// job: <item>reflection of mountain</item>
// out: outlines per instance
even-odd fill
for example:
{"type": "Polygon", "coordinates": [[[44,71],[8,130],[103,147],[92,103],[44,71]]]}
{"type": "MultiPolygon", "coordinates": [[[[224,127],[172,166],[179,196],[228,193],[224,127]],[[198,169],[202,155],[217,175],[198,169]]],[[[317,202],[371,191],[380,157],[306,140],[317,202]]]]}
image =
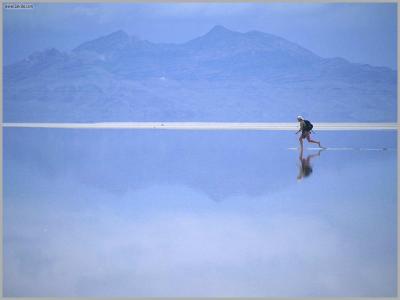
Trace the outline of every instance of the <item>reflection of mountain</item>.
{"type": "Polygon", "coordinates": [[[41,178],[66,182],[71,181],[83,184],[88,188],[95,187],[101,190],[121,195],[130,190],[136,190],[154,185],[186,186],[203,194],[215,201],[221,201],[230,196],[241,195],[260,196],[286,188],[288,180],[291,181],[296,167],[297,155],[289,151],[281,151],[281,146],[273,151],[268,143],[281,144],[278,134],[252,134],[248,132],[222,132],[142,131],[62,130],[24,131],[7,132],[7,161],[19,161],[23,166],[17,168],[20,172],[41,178]],[[282,156],[289,158],[282,161],[282,156]]]}
{"type": "Polygon", "coordinates": [[[207,34],[183,44],[157,44],[132,37],[121,31],[81,44],[68,54],[52,49],[30,55],[26,60],[4,67],[4,104],[6,121],[149,121],[159,120],[214,121],[289,121],[300,113],[312,115],[315,120],[332,121],[394,121],[396,117],[396,72],[391,69],[351,63],[341,58],[325,59],[297,45],[277,36],[255,31],[244,33],[234,32],[217,25],[207,34]]]}
{"type": "MultiPolygon", "coordinates": [[[[100,194],[115,193],[120,196],[127,192],[158,185],[171,186],[186,186],[216,201],[223,201],[230,197],[239,196],[263,196],[291,188],[290,183],[296,184],[295,177],[297,172],[298,152],[283,150],[297,142],[292,132],[290,132],[183,131],[99,130],[6,129],[5,134],[5,172],[16,172],[15,178],[19,182],[8,182],[8,186],[17,187],[21,184],[32,184],[32,178],[43,180],[43,193],[49,193],[48,188],[49,182],[73,182],[73,186],[81,184],[88,188],[94,187],[100,190],[100,194]]],[[[395,146],[395,133],[369,132],[367,140],[364,132],[341,133],[324,134],[327,139],[352,146],[356,144],[374,148],[375,144],[395,146]]],[[[324,159],[317,162],[320,174],[331,168],[338,172],[353,165],[366,164],[366,156],[374,161],[377,157],[365,154],[355,155],[349,152],[340,152],[340,165],[336,157],[326,154],[324,159]],[[329,161],[323,168],[321,164],[325,161],[329,161]]]]}

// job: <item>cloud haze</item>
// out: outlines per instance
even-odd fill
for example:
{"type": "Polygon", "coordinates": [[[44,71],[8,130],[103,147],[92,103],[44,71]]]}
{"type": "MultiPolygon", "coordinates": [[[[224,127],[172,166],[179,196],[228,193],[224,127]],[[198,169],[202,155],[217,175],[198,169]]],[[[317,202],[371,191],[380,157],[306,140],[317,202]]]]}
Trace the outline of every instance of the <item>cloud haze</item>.
{"type": "MultiPolygon", "coordinates": [[[[36,219],[31,214],[28,208],[18,216],[25,218],[25,223],[14,224],[13,232],[6,234],[15,238],[8,240],[5,252],[5,295],[10,296],[379,296],[393,295],[393,282],[387,275],[387,269],[395,270],[387,260],[383,265],[380,257],[360,257],[360,240],[349,240],[345,233],[319,216],[295,213],[272,214],[265,218],[233,213],[192,212],[188,211],[160,212],[137,216],[134,212],[130,217],[112,213],[108,210],[96,209],[77,214],[69,212],[57,213],[57,219],[51,210],[40,213],[46,218],[36,219]]],[[[177,198],[186,196],[178,188],[175,194],[177,198]]],[[[279,195],[275,195],[270,201],[279,201],[279,195]]]]}

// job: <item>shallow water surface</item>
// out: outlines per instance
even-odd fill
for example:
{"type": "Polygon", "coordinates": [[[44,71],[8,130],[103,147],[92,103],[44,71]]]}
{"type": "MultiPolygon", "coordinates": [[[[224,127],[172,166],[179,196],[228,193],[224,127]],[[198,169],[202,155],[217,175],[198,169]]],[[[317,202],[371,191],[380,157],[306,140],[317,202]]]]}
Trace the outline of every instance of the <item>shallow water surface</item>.
{"type": "Polygon", "coordinates": [[[318,132],[314,137],[330,147],[352,149],[336,151],[305,150],[301,158],[299,151],[287,149],[297,146],[297,139],[293,132],[269,131],[201,131],[18,129],[4,129],[4,292],[5,296],[251,296],[396,296],[396,198],[396,132],[318,132]]]}

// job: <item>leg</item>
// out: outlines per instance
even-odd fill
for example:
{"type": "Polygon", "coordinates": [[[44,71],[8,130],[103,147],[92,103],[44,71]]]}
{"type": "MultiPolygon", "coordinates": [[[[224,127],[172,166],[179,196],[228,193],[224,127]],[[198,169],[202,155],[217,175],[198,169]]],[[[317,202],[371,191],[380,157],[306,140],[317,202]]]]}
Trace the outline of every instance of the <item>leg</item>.
{"type": "Polygon", "coordinates": [[[303,137],[302,134],[299,138],[300,146],[300,150],[302,154],[303,152],[303,137]]]}
{"type": "Polygon", "coordinates": [[[322,148],[319,141],[317,141],[311,140],[310,135],[310,133],[308,133],[307,136],[307,140],[309,143],[313,143],[318,144],[319,147],[322,148]]]}

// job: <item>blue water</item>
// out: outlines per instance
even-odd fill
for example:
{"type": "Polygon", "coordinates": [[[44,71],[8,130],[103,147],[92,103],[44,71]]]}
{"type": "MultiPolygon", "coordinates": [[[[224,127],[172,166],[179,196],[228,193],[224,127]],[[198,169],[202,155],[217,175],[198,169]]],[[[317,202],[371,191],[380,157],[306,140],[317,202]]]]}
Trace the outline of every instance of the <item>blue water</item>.
{"type": "Polygon", "coordinates": [[[4,295],[9,297],[26,296],[164,296],[396,296],[396,267],[397,169],[396,132],[319,132],[313,137],[329,147],[388,148],[384,151],[326,151],[306,150],[301,158],[299,151],[287,149],[298,146],[294,132],[272,131],[205,131],[14,129],[4,129],[4,199],[3,203],[4,295]]]}

